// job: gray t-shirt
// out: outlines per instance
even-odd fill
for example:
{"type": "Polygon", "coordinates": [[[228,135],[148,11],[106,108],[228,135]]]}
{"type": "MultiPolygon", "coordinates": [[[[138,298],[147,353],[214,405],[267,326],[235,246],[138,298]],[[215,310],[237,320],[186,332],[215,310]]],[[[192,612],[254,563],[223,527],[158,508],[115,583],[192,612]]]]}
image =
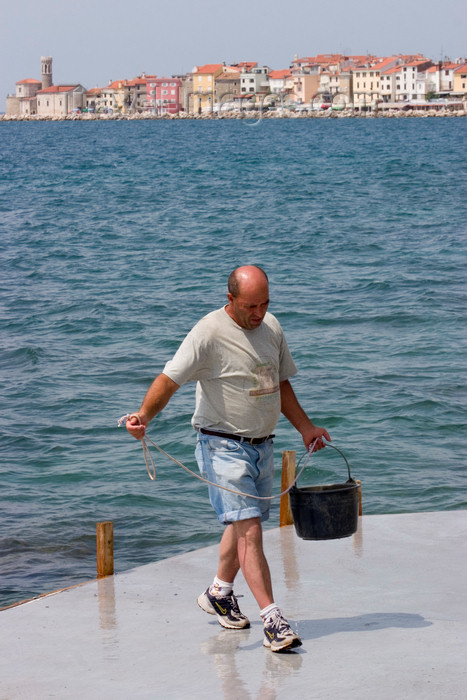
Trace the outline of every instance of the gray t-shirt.
{"type": "Polygon", "coordinates": [[[259,327],[253,330],[243,329],[231,318],[223,307],[204,316],[188,334],[172,359],[164,366],[163,373],[179,385],[196,380],[196,406],[192,421],[194,428],[205,428],[252,437],[261,437],[270,434],[275,429],[280,413],[280,390],[279,383],[293,376],[297,371],[280,324],[272,314],[267,313],[259,327]]]}

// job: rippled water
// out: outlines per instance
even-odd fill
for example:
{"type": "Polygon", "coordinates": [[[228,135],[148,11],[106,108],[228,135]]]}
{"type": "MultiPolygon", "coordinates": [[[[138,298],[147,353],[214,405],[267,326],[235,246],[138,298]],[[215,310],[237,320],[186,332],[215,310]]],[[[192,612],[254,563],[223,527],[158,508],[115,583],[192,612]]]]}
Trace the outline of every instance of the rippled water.
{"type": "MultiPolygon", "coordinates": [[[[137,409],[147,387],[199,316],[224,303],[226,279],[232,268],[241,263],[263,264],[271,279],[271,310],[281,320],[300,371],[293,383],[301,402],[317,424],[326,426],[349,459],[354,476],[362,480],[365,513],[385,513],[450,509],[467,507],[465,469],[466,246],[467,222],[465,119],[350,120],[268,120],[256,126],[240,121],[71,123],[0,123],[1,349],[1,436],[0,605],[95,576],[95,522],[114,520],[116,571],[215,542],[221,536],[202,484],[156,453],[158,480],[149,482],[139,445],[115,426],[121,414],[137,409]]],[[[172,455],[193,466],[194,435],[189,422],[194,402],[193,386],[182,387],[149,432],[172,455]]],[[[345,466],[333,451],[323,451],[303,478],[304,483],[345,478],[345,466]]],[[[303,450],[295,430],[281,419],[276,438],[277,466],[283,449],[303,450]]],[[[278,501],[273,503],[270,527],[278,524],[278,501]]]]}

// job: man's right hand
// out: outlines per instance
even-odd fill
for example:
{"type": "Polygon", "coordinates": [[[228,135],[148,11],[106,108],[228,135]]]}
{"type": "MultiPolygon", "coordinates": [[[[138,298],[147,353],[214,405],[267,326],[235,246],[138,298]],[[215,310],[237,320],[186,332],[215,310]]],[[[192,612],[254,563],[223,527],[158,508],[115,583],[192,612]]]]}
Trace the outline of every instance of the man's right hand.
{"type": "Polygon", "coordinates": [[[144,437],[147,425],[147,421],[138,413],[135,413],[130,415],[129,419],[126,422],[126,428],[128,431],[135,439],[140,440],[144,437]]]}

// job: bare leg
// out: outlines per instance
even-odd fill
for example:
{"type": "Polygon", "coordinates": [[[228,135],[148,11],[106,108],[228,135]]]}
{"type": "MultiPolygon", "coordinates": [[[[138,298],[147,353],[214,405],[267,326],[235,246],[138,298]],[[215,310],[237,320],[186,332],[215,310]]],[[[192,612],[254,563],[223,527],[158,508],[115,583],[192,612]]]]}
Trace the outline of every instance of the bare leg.
{"type": "Polygon", "coordinates": [[[240,568],[238,556],[238,547],[236,533],[232,524],[226,526],[222,537],[219,549],[219,562],[217,574],[218,578],[227,582],[234,582],[236,576],[240,568]]]}
{"type": "MultiPolygon", "coordinates": [[[[269,566],[263,551],[262,528],[259,517],[238,521],[231,524],[233,533],[228,535],[226,530],[223,539],[227,535],[230,546],[231,558],[235,541],[238,555],[236,560],[237,570],[239,565],[247,583],[261,610],[274,602],[269,566]]],[[[226,568],[221,569],[225,574],[234,572],[234,566],[232,557],[230,571],[226,568]]],[[[224,578],[223,580],[234,580],[224,578]]]]}

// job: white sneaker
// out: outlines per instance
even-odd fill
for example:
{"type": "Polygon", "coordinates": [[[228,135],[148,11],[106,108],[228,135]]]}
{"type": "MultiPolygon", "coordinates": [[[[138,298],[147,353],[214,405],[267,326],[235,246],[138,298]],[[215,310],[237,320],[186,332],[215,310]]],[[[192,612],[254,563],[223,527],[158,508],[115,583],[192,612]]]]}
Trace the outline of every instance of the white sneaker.
{"type": "Polygon", "coordinates": [[[265,647],[270,648],[272,652],[277,652],[294,648],[302,645],[301,639],[291,628],[288,622],[282,615],[279,610],[276,610],[264,620],[264,633],[265,637],[263,643],[265,647]]]}
{"type": "Polygon", "coordinates": [[[217,615],[218,622],[224,627],[230,629],[243,629],[249,627],[250,623],[247,617],[241,613],[235,595],[232,593],[227,596],[214,596],[210,593],[208,588],[205,592],[200,595],[197,600],[198,605],[207,613],[217,615]]]}

